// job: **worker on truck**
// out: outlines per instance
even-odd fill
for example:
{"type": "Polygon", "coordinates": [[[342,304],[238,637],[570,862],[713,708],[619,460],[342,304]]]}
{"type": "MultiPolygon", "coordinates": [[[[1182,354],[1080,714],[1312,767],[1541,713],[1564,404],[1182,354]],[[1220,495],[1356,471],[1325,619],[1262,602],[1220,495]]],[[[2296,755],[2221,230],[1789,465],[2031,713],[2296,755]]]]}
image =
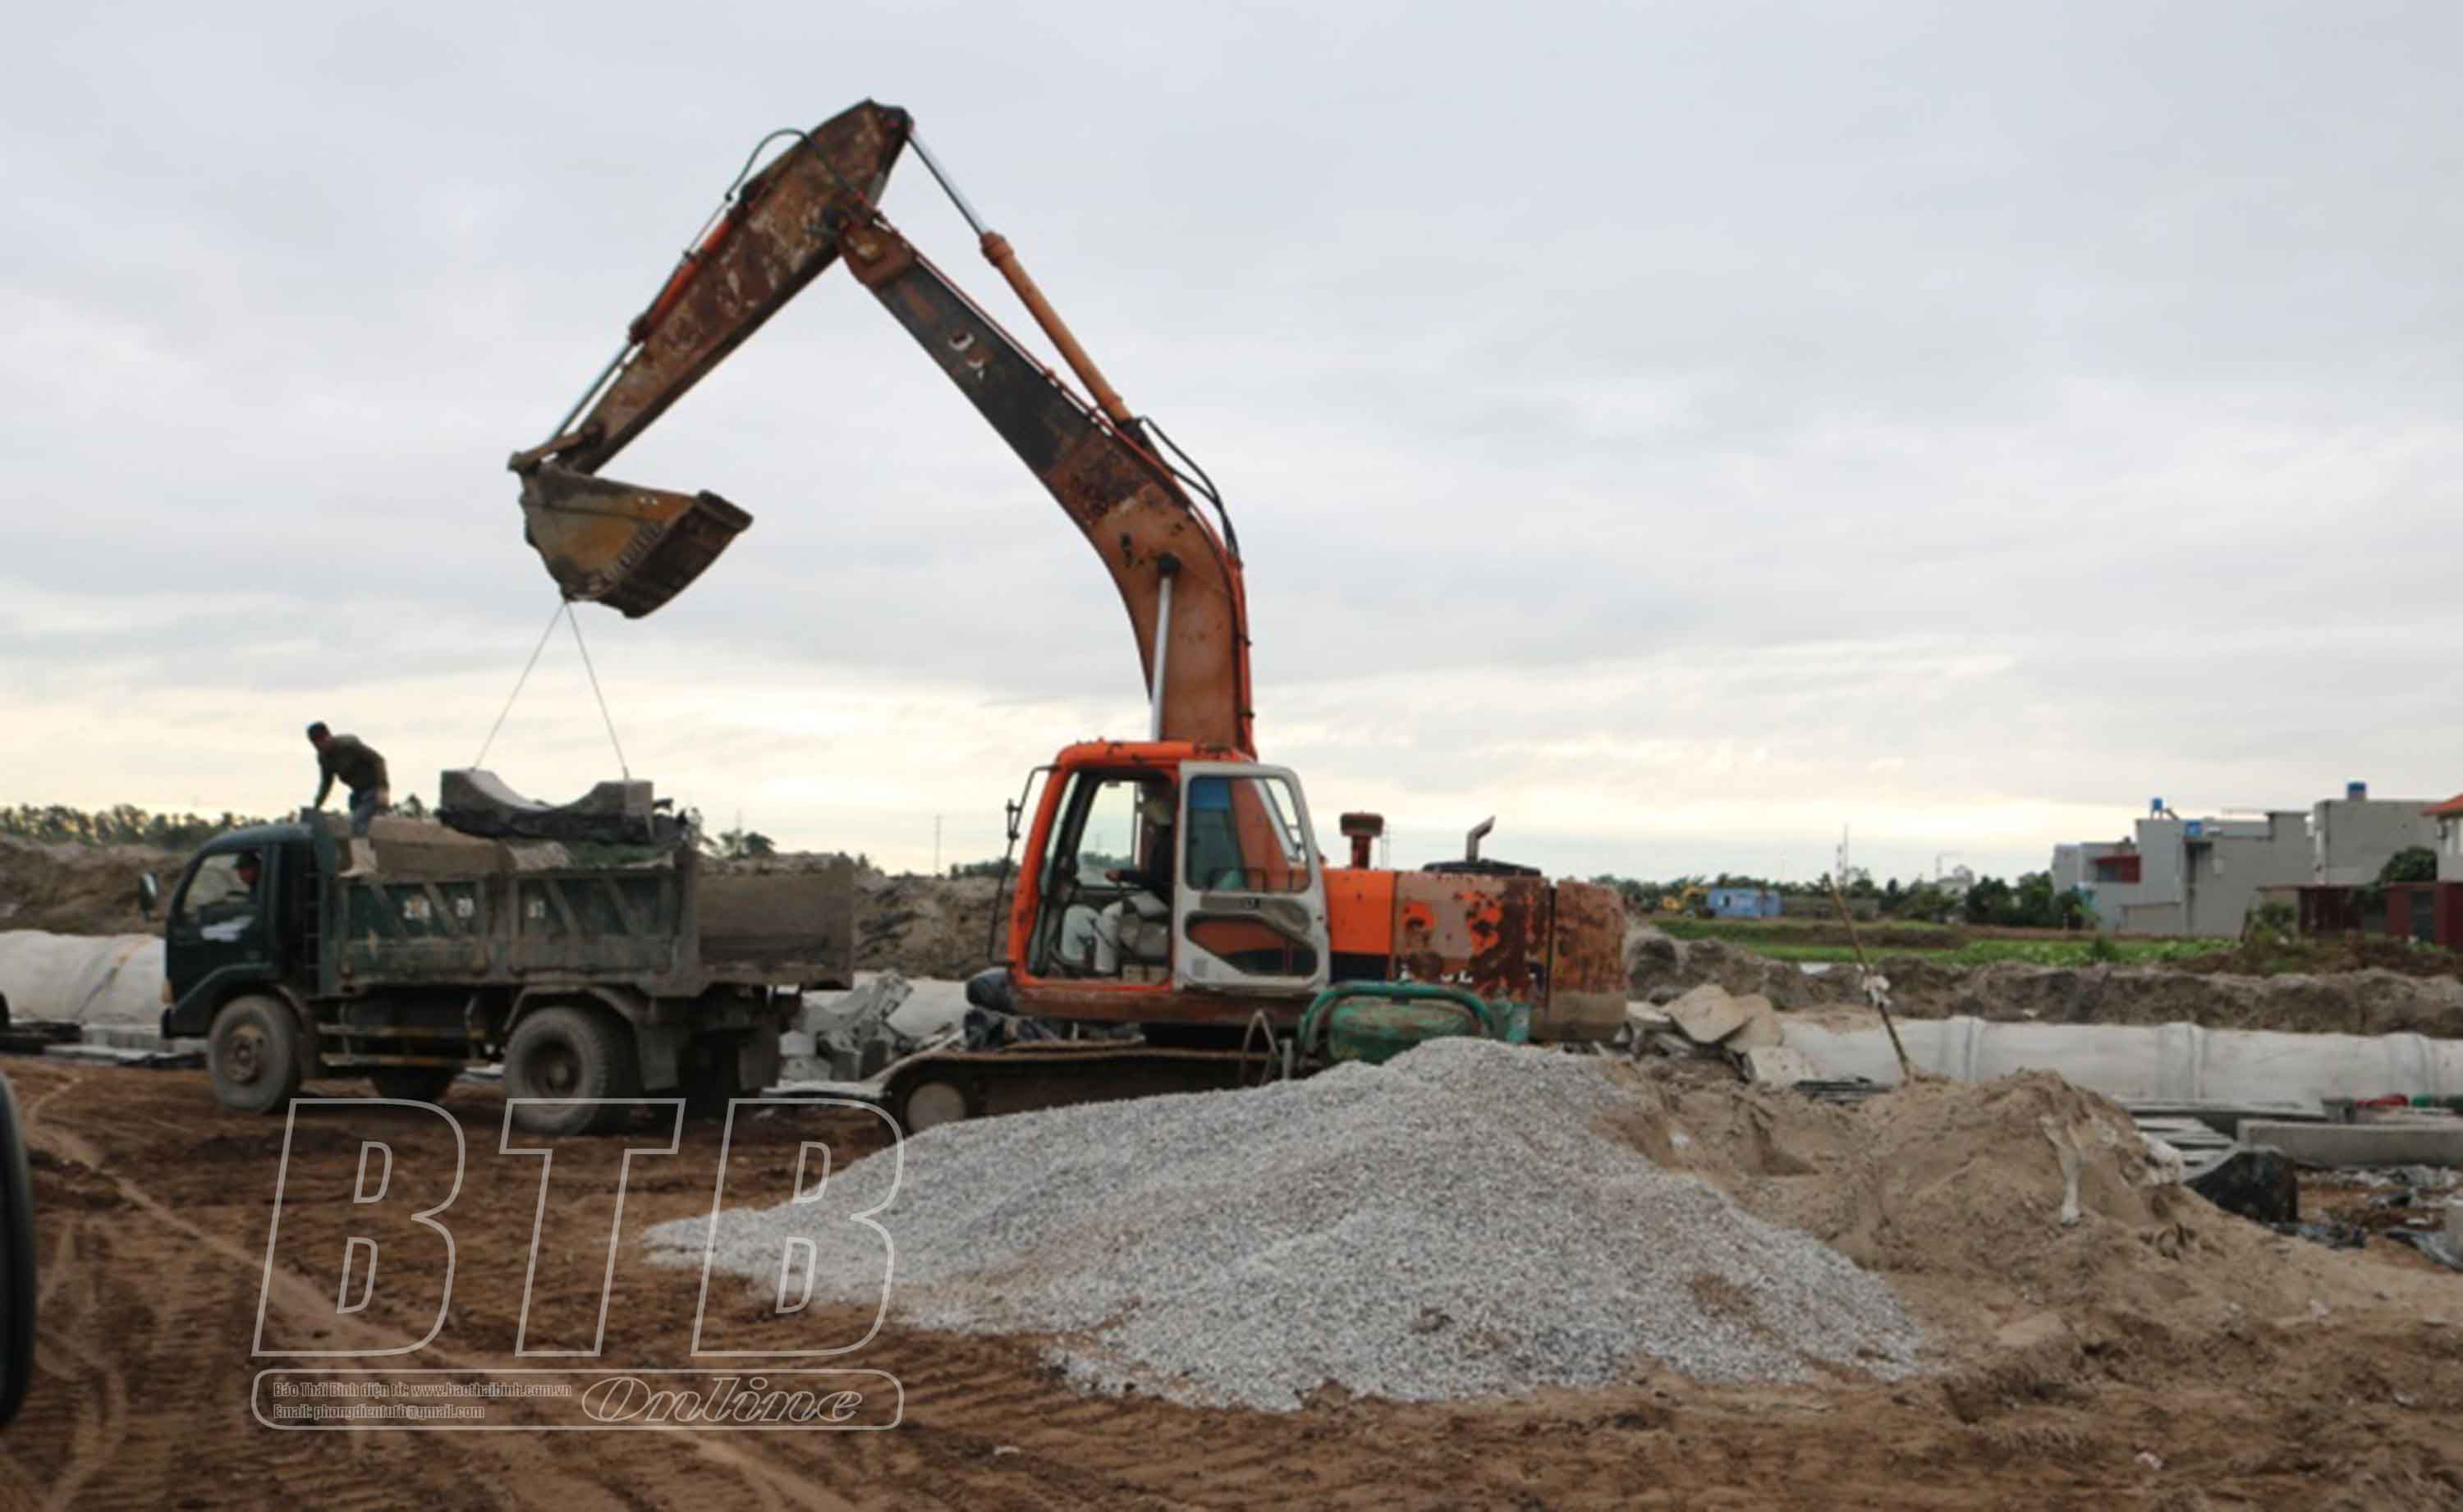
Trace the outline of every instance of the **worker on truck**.
{"type": "Polygon", "coordinates": [[[306,735],[318,753],[320,783],[311,808],[321,810],[338,777],[350,791],[351,834],[359,839],[367,836],[371,820],[389,810],[389,782],[386,765],[381,754],[354,735],[334,735],[322,721],[308,725],[306,735]]]}

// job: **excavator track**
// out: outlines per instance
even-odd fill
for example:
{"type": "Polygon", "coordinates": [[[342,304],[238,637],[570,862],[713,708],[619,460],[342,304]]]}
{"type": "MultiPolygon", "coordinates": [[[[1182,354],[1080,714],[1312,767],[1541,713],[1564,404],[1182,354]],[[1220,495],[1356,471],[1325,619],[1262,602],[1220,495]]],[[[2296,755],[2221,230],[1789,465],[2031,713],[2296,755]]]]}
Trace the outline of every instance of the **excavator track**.
{"type": "Polygon", "coordinates": [[[1263,1052],[1156,1047],[1134,1042],[1059,1041],[1028,1043],[995,1050],[926,1050],[890,1068],[883,1075],[881,1104],[909,1135],[937,1124],[1078,1103],[1253,1086],[1274,1073],[1277,1063],[1263,1052]]]}

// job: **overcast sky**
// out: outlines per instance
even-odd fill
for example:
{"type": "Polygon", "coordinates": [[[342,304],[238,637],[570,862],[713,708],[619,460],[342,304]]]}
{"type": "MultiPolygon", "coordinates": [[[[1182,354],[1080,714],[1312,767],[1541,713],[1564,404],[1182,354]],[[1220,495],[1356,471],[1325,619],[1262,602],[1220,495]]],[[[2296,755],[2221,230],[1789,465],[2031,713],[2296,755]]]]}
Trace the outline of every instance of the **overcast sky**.
{"type": "MultiPolygon", "coordinates": [[[[1822,872],[1843,824],[1877,875],[2043,867],[2055,841],[2118,835],[2155,794],[2183,811],[2306,804],[2361,778],[2385,796],[2443,797],[2463,785],[2455,741],[2463,224],[2452,5],[1331,5],[39,8],[14,18],[0,119],[0,437],[12,506],[0,570],[0,800],[279,811],[312,794],[311,718],[366,736],[417,792],[475,755],[556,600],[522,533],[505,454],[539,441],[605,357],[759,136],[871,97],[901,105],[1139,410],[1160,418],[1225,486],[1248,558],[1261,754],[1299,769],[1322,832],[1347,808],[1386,813],[1399,864],[1435,859],[1493,812],[1491,853],[1569,873],[1822,872]]],[[[1064,741],[1144,731],[1136,653],[1106,573],[1030,475],[844,270],[832,270],[607,469],[616,477],[727,495],[756,522],[694,589],[647,620],[582,615],[632,769],[717,820],[917,868],[997,853],[999,804],[1064,741]]],[[[561,800],[616,768],[569,637],[553,641],[487,763],[520,789],[561,800]]],[[[883,209],[1009,318],[963,225],[909,158],[883,209]]]]}

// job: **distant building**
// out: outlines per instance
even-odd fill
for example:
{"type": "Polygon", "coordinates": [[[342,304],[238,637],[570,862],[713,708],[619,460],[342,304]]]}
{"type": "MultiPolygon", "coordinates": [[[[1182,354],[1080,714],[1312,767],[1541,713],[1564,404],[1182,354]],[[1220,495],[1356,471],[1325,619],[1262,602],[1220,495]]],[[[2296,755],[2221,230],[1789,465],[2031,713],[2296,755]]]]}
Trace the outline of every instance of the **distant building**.
{"type": "Polygon", "coordinates": [[[2387,853],[2422,845],[2434,851],[2437,858],[2436,881],[2376,884],[2386,863],[2381,858],[2373,869],[2364,857],[2329,876],[2322,866],[2320,880],[2299,890],[2299,926],[2304,934],[2364,933],[2435,943],[2450,949],[2463,949],[2463,793],[2442,803],[2419,807],[2415,818],[2426,833],[2373,820],[2380,834],[2402,841],[2387,853]]]}
{"type": "Polygon", "coordinates": [[[2365,885],[2377,881],[2387,861],[2397,853],[2409,848],[2436,848],[2440,846],[2438,810],[2422,800],[2374,800],[2367,797],[2365,784],[2350,784],[2344,799],[2321,801],[2313,808],[2311,830],[2315,855],[2311,882],[2325,885],[2365,885]]]}
{"type": "Polygon", "coordinates": [[[1775,889],[1730,887],[1713,887],[1707,892],[1707,905],[1712,917],[1730,918],[1771,918],[1780,917],[1784,910],[1781,895],[1775,889]]]}
{"type": "Polygon", "coordinates": [[[2100,928],[2108,932],[2231,938],[2239,936],[2248,913],[2267,889],[2373,883],[2392,854],[2410,846],[2454,844],[2453,875],[2463,880],[2463,840],[2440,842],[2439,820],[2418,800],[2371,800],[2363,784],[2351,784],[2343,798],[2320,801],[2309,810],[2268,810],[2261,816],[2182,818],[2157,799],[2127,840],[2058,845],[2051,863],[2055,890],[2076,887],[2094,907],[2100,928]]]}

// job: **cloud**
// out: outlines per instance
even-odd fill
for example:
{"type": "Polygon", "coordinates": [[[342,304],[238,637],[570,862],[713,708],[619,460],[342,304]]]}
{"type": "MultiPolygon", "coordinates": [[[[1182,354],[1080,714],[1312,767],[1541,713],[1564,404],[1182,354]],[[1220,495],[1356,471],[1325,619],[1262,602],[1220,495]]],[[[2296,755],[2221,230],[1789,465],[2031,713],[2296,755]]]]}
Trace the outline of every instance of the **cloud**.
{"type": "MultiPolygon", "coordinates": [[[[540,439],[652,291],[754,138],[870,95],[903,103],[1137,406],[1159,416],[1226,486],[1250,566],[1260,741],[1304,772],[1320,813],[1383,806],[1412,859],[1496,811],[1495,850],[1576,872],[1820,871],[1844,823],[1878,871],[2039,866],[2054,841],[2119,832],[2153,790],[2178,805],[2304,804],[2350,777],[2428,795],[2458,785],[2432,721],[2459,690],[2449,662],[2459,214],[2445,187],[2459,134],[2443,71],[2463,21],[2430,7],[1707,8],[1410,6],[1170,11],[707,6],[614,29],[583,7],[339,13],[53,12],[20,28],[21,83],[0,106],[0,320],[13,516],[0,580],[1,774],[11,799],[274,809],[296,801],[304,717],[335,718],[422,774],[475,751],[554,599],[520,533],[503,457],[540,439]]],[[[648,621],[587,620],[632,765],[681,796],[793,840],[926,863],[933,814],[949,849],[996,850],[998,804],[1062,740],[1142,727],[1135,656],[1110,586],[1049,500],[855,284],[830,274],[607,469],[739,501],[757,523],[698,587],[648,621]]],[[[548,797],[603,776],[613,753],[559,641],[490,762],[548,797]]],[[[969,231],[910,162],[888,212],[982,295],[969,231]]]]}

